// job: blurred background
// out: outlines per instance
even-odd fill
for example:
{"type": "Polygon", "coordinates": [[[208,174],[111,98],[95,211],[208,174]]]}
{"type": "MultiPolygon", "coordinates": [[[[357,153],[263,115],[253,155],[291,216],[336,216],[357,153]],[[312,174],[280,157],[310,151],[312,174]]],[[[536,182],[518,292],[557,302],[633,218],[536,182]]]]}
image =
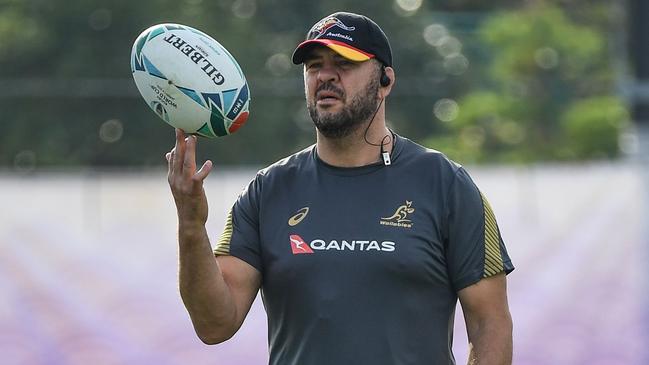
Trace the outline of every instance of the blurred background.
{"type": "MultiPolygon", "coordinates": [[[[153,23],[172,22],[189,25],[212,35],[236,57],[247,76],[252,96],[251,117],[235,136],[199,142],[199,159],[211,158],[217,165],[206,185],[211,207],[209,229],[211,236],[219,235],[228,207],[259,168],[314,143],[314,131],[305,107],[301,68],[290,63],[290,54],[314,22],[337,10],[367,14],[385,29],[393,49],[397,81],[387,104],[388,123],[398,133],[447,154],[466,167],[492,203],[516,270],[509,278],[510,305],[515,324],[515,364],[649,364],[649,279],[649,227],[647,223],[649,175],[649,2],[605,0],[400,0],[303,2],[295,0],[161,0],[157,1],[41,0],[0,0],[0,200],[4,207],[0,212],[0,363],[5,364],[263,364],[267,362],[266,323],[262,304],[257,300],[242,330],[226,344],[206,347],[196,338],[177,291],[177,255],[175,210],[166,182],[165,152],[173,146],[173,130],[146,107],[130,75],[129,57],[133,40],[153,23]]],[[[461,312],[458,307],[454,348],[459,365],[466,362],[466,339],[461,312]]]]}

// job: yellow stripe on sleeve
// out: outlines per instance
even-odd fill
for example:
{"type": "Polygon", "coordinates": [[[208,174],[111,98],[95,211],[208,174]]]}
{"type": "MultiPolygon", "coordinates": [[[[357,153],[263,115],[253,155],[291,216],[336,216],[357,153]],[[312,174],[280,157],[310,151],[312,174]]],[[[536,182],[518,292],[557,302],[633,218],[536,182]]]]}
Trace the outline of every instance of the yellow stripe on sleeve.
{"type": "Polygon", "coordinates": [[[485,196],[481,192],[481,197],[483,202],[484,212],[485,236],[485,260],[483,277],[489,277],[497,274],[503,271],[504,267],[500,250],[500,237],[496,220],[490,205],[485,196]]]}
{"type": "Polygon", "coordinates": [[[230,253],[230,243],[232,235],[233,230],[232,219],[232,209],[230,209],[226,219],[226,223],[223,231],[218,242],[217,243],[213,251],[216,256],[229,255],[230,253]]]}

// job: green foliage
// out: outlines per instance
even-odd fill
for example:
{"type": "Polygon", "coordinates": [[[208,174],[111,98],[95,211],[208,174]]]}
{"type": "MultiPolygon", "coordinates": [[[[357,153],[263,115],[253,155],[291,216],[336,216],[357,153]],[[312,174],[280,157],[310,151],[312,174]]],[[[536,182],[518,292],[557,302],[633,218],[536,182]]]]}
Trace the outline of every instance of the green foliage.
{"type": "Polygon", "coordinates": [[[460,112],[456,120],[449,122],[450,135],[441,137],[435,136],[426,140],[426,144],[442,150],[459,161],[468,162],[486,162],[494,159],[494,154],[498,155],[501,161],[512,162],[524,160],[520,154],[512,153],[521,149],[521,145],[526,141],[528,131],[521,123],[526,121],[521,117],[527,112],[521,109],[521,104],[514,98],[494,92],[483,91],[469,94],[460,101],[460,112]],[[483,151],[490,151],[492,155],[487,155],[483,151]],[[511,119],[518,115],[519,119],[511,119]]]}
{"type": "Polygon", "coordinates": [[[484,67],[489,71],[482,74],[485,86],[460,98],[458,118],[447,125],[446,134],[433,136],[425,142],[436,148],[441,145],[448,150],[451,157],[467,162],[503,161],[508,162],[525,162],[542,160],[612,158],[618,155],[618,136],[628,119],[624,105],[614,94],[614,79],[607,41],[608,28],[576,23],[561,8],[537,1],[533,6],[517,10],[496,13],[483,22],[478,31],[479,38],[490,52],[490,61],[484,67]]]}
{"type": "Polygon", "coordinates": [[[603,56],[604,38],[593,29],[575,24],[569,20],[559,8],[548,7],[546,8],[533,8],[523,11],[512,12],[494,16],[484,24],[480,31],[480,36],[488,46],[495,50],[492,66],[493,78],[503,81],[528,77],[539,73],[540,69],[544,70],[556,69],[557,76],[565,80],[573,80],[595,66],[601,58],[596,56],[603,56]]]}
{"type": "Polygon", "coordinates": [[[617,138],[627,125],[629,117],[626,107],[615,97],[595,97],[588,99],[575,101],[562,116],[561,121],[562,128],[565,132],[565,137],[562,157],[573,159],[607,158],[614,157],[618,154],[618,147],[617,138]]]}
{"type": "Polygon", "coordinates": [[[16,8],[10,8],[0,12],[0,60],[6,60],[12,57],[16,57],[16,52],[20,50],[20,57],[29,56],[31,53],[40,48],[48,42],[49,35],[45,28],[34,18],[25,13],[24,9],[16,8]]]}

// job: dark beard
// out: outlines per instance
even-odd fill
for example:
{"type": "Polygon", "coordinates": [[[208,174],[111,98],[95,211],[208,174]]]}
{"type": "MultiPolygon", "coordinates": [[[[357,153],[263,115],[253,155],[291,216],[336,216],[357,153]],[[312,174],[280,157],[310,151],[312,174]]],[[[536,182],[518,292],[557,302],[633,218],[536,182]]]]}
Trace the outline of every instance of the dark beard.
{"type": "MultiPolygon", "coordinates": [[[[335,114],[329,113],[320,115],[314,102],[307,102],[307,106],[310,116],[319,132],[325,137],[333,139],[339,139],[350,135],[360,126],[369,121],[376,111],[379,102],[378,93],[379,84],[378,79],[372,78],[365,89],[353,98],[349,104],[343,107],[341,111],[335,114]]],[[[340,98],[344,100],[345,96],[344,92],[334,86],[330,83],[324,83],[316,90],[316,94],[323,90],[332,91],[338,94],[340,98]]]]}

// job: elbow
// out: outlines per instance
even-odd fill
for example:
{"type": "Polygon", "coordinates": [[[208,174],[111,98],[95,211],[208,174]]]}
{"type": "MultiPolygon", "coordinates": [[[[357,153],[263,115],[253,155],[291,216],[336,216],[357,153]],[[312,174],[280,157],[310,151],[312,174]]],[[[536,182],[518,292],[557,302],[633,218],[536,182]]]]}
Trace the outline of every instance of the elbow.
{"type": "Polygon", "coordinates": [[[211,336],[206,336],[198,335],[199,339],[206,345],[216,345],[226,341],[228,338],[215,337],[211,336]]]}
{"type": "Polygon", "coordinates": [[[226,341],[233,337],[238,330],[241,324],[236,321],[236,316],[233,311],[231,315],[226,315],[231,311],[223,311],[216,314],[213,312],[203,311],[197,314],[198,311],[189,311],[194,330],[198,338],[206,345],[215,345],[226,341]]]}
{"type": "Polygon", "coordinates": [[[204,344],[209,345],[216,345],[224,342],[228,340],[234,336],[235,331],[230,331],[202,330],[196,329],[196,333],[198,337],[204,344]]]}
{"type": "Polygon", "coordinates": [[[216,345],[226,341],[232,337],[233,336],[218,336],[206,335],[202,335],[198,335],[199,338],[204,344],[209,345],[216,345]]]}

